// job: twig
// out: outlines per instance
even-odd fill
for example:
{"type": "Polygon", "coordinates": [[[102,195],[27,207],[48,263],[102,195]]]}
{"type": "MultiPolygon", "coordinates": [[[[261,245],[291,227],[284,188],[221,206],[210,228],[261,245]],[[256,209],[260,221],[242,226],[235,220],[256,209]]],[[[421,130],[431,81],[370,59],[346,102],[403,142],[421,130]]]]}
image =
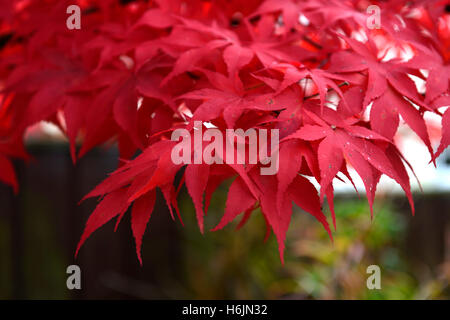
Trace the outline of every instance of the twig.
{"type": "MultiPolygon", "coordinates": [[[[320,93],[318,93],[308,96],[304,97],[303,99],[304,101],[308,99],[316,97],[320,95],[320,93]]],[[[338,85],[338,87],[342,87],[350,84],[346,81],[338,85]]],[[[333,88],[329,88],[327,91],[327,93],[335,90],[333,88]]]]}
{"type": "Polygon", "coordinates": [[[320,44],[312,40],[312,39],[305,35],[305,36],[302,37],[304,41],[305,41],[313,46],[318,49],[321,50],[323,49],[323,46],[320,44]]]}

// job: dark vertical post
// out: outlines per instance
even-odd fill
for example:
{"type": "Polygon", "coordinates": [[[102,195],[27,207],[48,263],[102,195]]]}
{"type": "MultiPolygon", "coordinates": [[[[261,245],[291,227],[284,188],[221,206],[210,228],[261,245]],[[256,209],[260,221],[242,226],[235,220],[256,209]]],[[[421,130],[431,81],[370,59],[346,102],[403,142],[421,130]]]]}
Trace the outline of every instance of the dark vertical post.
{"type": "MultiPolygon", "coordinates": [[[[26,298],[26,294],[24,276],[23,260],[24,252],[24,224],[19,195],[14,194],[11,188],[9,188],[10,192],[10,198],[12,204],[10,213],[11,239],[11,257],[12,289],[12,299],[22,299],[26,298]]],[[[16,169],[19,179],[21,188],[25,188],[25,184],[22,178],[24,175],[24,166],[20,163],[16,161],[16,169]]]]}

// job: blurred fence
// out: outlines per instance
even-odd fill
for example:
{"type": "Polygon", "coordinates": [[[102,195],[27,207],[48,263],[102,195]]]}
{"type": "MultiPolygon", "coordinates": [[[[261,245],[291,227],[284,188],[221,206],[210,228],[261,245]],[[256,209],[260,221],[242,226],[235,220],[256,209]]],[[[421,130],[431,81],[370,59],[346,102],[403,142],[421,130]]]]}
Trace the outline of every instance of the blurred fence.
{"type": "Polygon", "coordinates": [[[112,235],[113,223],[97,231],[81,250],[78,259],[74,258],[75,249],[88,217],[95,207],[97,201],[93,199],[79,205],[79,200],[116,168],[117,155],[115,151],[99,149],[92,152],[73,167],[66,145],[33,145],[29,149],[34,158],[29,164],[16,163],[21,190],[18,196],[14,196],[9,188],[0,186],[0,201],[2,205],[0,220],[0,298],[11,298],[163,298],[169,296],[166,290],[171,287],[166,283],[160,283],[165,279],[175,279],[179,276],[180,256],[176,227],[170,220],[162,201],[158,201],[145,241],[145,263],[142,268],[137,261],[128,216],[124,218],[116,233],[112,235]],[[80,265],[82,272],[83,288],[80,292],[66,290],[66,267],[72,264],[80,265]]]}

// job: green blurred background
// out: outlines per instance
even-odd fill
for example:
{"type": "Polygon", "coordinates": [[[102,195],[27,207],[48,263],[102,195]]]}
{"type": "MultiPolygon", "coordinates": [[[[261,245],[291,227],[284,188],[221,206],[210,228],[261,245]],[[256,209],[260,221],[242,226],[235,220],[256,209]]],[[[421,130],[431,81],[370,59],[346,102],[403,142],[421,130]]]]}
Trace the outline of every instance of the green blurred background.
{"type": "MultiPolygon", "coordinates": [[[[184,189],[180,196],[180,207],[185,225],[172,221],[160,196],[144,238],[143,250],[144,266],[139,266],[127,216],[114,234],[114,222],[107,224],[87,241],[76,261],[73,255],[86,220],[96,203],[94,199],[77,206],[78,200],[115,168],[116,151],[99,149],[94,151],[73,168],[65,144],[29,146],[34,158],[29,164],[16,163],[22,190],[17,197],[7,188],[0,186],[0,299],[446,299],[450,298],[450,198],[448,194],[415,194],[416,217],[411,216],[406,199],[400,196],[380,195],[376,201],[374,218],[371,220],[367,201],[361,196],[341,196],[336,198],[337,229],[332,243],[323,229],[310,215],[296,207],[288,234],[284,266],[280,261],[274,235],[264,242],[265,224],[260,212],[255,212],[245,226],[239,231],[235,231],[238,221],[217,232],[200,235],[191,202],[184,189]],[[66,268],[72,264],[80,265],[82,272],[82,290],[68,290],[66,286],[66,268]],[[366,285],[367,267],[374,264],[381,267],[381,290],[369,290],[366,285]]],[[[214,196],[205,223],[208,228],[214,227],[222,216],[226,195],[226,186],[222,186],[214,196]]]]}

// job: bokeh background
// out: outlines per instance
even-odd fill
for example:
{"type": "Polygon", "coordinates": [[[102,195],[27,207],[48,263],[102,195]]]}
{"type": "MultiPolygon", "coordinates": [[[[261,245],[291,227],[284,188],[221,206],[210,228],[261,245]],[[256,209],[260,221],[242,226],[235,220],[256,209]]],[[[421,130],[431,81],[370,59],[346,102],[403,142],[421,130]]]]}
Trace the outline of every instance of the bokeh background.
{"type": "MultiPolygon", "coordinates": [[[[139,266],[127,215],[114,234],[114,222],[109,223],[93,234],[82,249],[78,258],[74,258],[75,249],[87,218],[97,203],[95,199],[77,205],[84,195],[116,168],[117,153],[114,147],[96,149],[73,167],[66,143],[52,134],[43,136],[39,134],[37,139],[29,138],[28,149],[33,158],[29,163],[16,162],[21,189],[16,197],[7,186],[0,185],[0,299],[450,299],[450,193],[447,187],[450,164],[450,152],[439,158],[438,168],[418,173],[425,183],[423,192],[415,188],[416,216],[412,217],[406,198],[386,183],[379,188],[373,221],[363,193],[337,186],[336,208],[338,225],[333,244],[323,229],[311,216],[297,208],[287,238],[286,263],[281,264],[273,235],[264,243],[265,225],[261,214],[255,213],[242,229],[237,232],[235,223],[218,232],[200,234],[194,216],[194,208],[184,189],[180,196],[180,207],[185,226],[172,220],[160,195],[144,238],[143,247],[144,266],[139,266]],[[72,264],[80,265],[82,272],[82,290],[68,290],[66,286],[66,268],[72,264]],[[373,263],[381,267],[381,290],[368,290],[366,268],[373,263]]],[[[216,225],[223,213],[227,186],[223,186],[214,196],[205,225],[211,228],[216,225]]],[[[421,151],[406,143],[415,160],[419,161],[421,151]]]]}

